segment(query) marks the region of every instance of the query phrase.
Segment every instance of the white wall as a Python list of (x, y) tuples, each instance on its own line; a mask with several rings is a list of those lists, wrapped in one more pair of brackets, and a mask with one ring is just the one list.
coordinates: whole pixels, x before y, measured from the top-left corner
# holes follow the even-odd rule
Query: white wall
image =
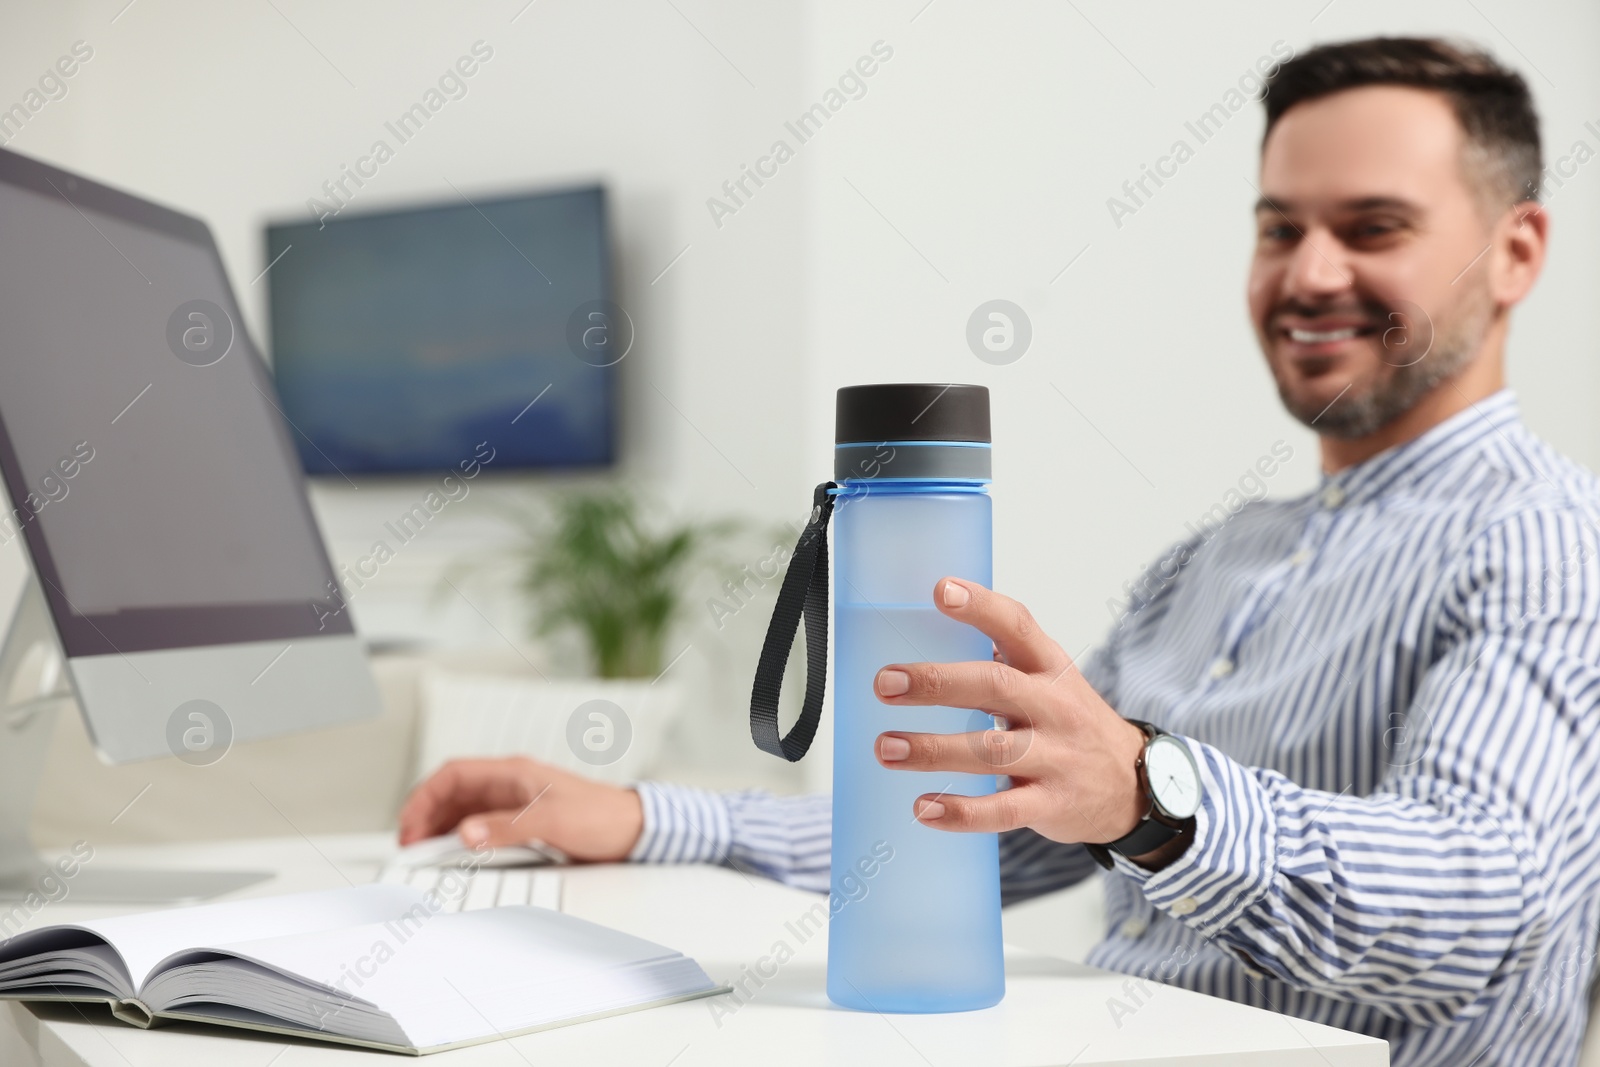
[[(878, 380), (966, 381), (991, 388), (995, 418), (996, 583), (1029, 603), (1046, 627), (1073, 653), (1100, 638), (1110, 621), (1106, 599), (1221, 496), (1279, 438), (1293, 446), (1296, 457), (1270, 484), (1274, 494), (1303, 491), (1317, 475), (1314, 438), (1283, 414), (1251, 333), (1244, 306), (1261, 105), (1250, 103), (1203, 145), (1184, 129), (1278, 41), (1301, 52), (1318, 42), (1372, 34), (1445, 33), (1484, 43), (1529, 79), (1543, 114), (1548, 148), (1565, 153), (1577, 136), (1600, 145), (1581, 122), (1600, 118), (1600, 71), (1592, 61), (1600, 36), (1600, 10), (1584, 3), (1382, 3), (1365, 0), (1296, 3), (1168, 4), (983, 4), (906, 0), (889, 5), (820, 0), (809, 79), (815, 93), (875, 38), (892, 42), (896, 55), (869, 94), (819, 140), (810, 299), (816, 411), (837, 383)], [(1553, 201), (1554, 235), (1546, 277), (1516, 318), (1509, 363), (1531, 424), (1572, 455), (1600, 469), (1600, 426), (1590, 413), (1600, 395), (1600, 364), (1593, 358), (1600, 248), (1595, 239), (1600, 163), (1580, 172)], [(979, 303), (997, 297), (1017, 302), (1033, 320), (1033, 346), (1019, 362), (995, 368), (976, 359), (964, 342), (966, 319)], [(1105, 202), (1182, 136), (1196, 154), (1132, 216), (1115, 225)], [(813, 450), (822, 447), (826, 426), (813, 422)], [(1485, 18), (1514, 35), (1513, 48)]]
[[(715, 229), (703, 201), (769, 141), (770, 116), (794, 105), (808, 30), (803, 8), (784, 5), (743, 8), (688, 0), (605, 3), (311, 3), (222, 5), (193, 0), (81, 0), (43, 12), (7, 4), (0, 98), (20, 97), (35, 76), (80, 37), (95, 49), (64, 100), (48, 105), (9, 146), (202, 216), (211, 223), (256, 338), (264, 339), (266, 283), (252, 283), (264, 266), (261, 227), (267, 219), (309, 217), (306, 201), (384, 135), (383, 124), (417, 100), (447, 66), (480, 39), (493, 49), (461, 99), (451, 101), (358, 192), (348, 211), (457, 198), (452, 183), (467, 195), (600, 179), (611, 193), (620, 296), (639, 329), (635, 348), (622, 365), (622, 472), (688, 513), (736, 512), (769, 523), (804, 512), (790, 485), (804, 413), (801, 330), (806, 284), (799, 253), (807, 222), (802, 180), (790, 174), (764, 191), (760, 212)], [(547, 669), (576, 669), (524, 637), (524, 607), (513, 592), (485, 575), (458, 580), (470, 603), (450, 594), (436, 599), (441, 572), (505, 538), (489, 503), (573, 479), (498, 475), (482, 478), (352, 600), (358, 626), (379, 637), (418, 635), (456, 645), (513, 643)], [(356, 478), (357, 489), (336, 478), (315, 484), (314, 500), (336, 562), (355, 560), (426, 489), (427, 478)], [(705, 584), (695, 590), (691, 651), (674, 670), (711, 687), (704, 700), (732, 716), (748, 700), (748, 671), (759, 643), (759, 610), (744, 611), (719, 632), (706, 625)], [(14, 545), (0, 559), (7, 587), (20, 580), (21, 561)], [(741, 751), (749, 749), (747, 727), (723, 722)]]
[[(251, 284), (264, 265), (260, 227), (267, 218), (308, 217), (306, 201), (367, 150), (383, 129), (478, 39), (494, 50), (460, 100), (451, 102), (356, 194), (349, 211), (422, 201), (455, 201), (452, 184), (468, 195), (591, 179), (603, 180), (612, 192), (621, 299), (639, 326), (637, 347), (624, 366), (624, 453), (627, 472), (678, 493), (714, 489), (717, 503), (741, 511), (771, 511), (783, 502), (772, 473), (790, 462), (795, 411), (766, 401), (793, 390), (802, 372), (797, 331), (804, 287), (792, 249), (804, 227), (799, 190), (774, 189), (764, 218), (724, 234), (705, 233), (703, 198), (763, 132), (766, 99), (785, 100), (798, 73), (803, 24), (797, 10), (705, 14), (689, 3), (679, 7), (716, 30), (720, 46), (760, 80), (753, 90), (671, 6), (646, 2), (600, 6), (537, 4), (511, 23), (522, 3), (443, 6), (425, 3), (218, 5), (199, 2), (137, 4), (111, 24), (121, 2), (78, 4), (76, 32), (97, 48), (58, 118), (74, 129), (71, 143), (36, 141), (30, 127), (11, 145), (199, 214), (211, 221), (258, 338), (263, 334), (265, 283)], [(380, 517), (399, 511), (423, 485), (358, 479), (359, 492), (333, 478), (317, 487), (335, 547), (364, 551)], [(65, 44), (53, 29), (38, 36), (32, 69)], [(659, 282), (650, 283), (686, 244), (691, 249)]]
[[(242, 6), (159, 0), (83, 0), (47, 9), (8, 5), (0, 41), (0, 99), (9, 101), (78, 37), (97, 49), (65, 100), (48, 105), (11, 146), (206, 216), (260, 327), (261, 222), (292, 214), (478, 38), (496, 49), (463, 100), (453, 102), (364, 189), (352, 210), (467, 193), (598, 177), (613, 190), (622, 300), (640, 324), (639, 348), (625, 365), (625, 471), (695, 506), (779, 520), (803, 514), (810, 485), (828, 474), (833, 389), (876, 380), (971, 381), (992, 388), (996, 426), (997, 584), (1024, 599), (1071, 652), (1099, 638), (1109, 620), (1106, 600), (1281, 437), (1297, 451), (1271, 490), (1297, 493), (1315, 479), (1314, 441), (1280, 411), (1243, 313), (1260, 106), (1249, 104), (1134, 216), (1113, 224), (1105, 201), (1160, 154), (1278, 40), (1294, 47), (1373, 32), (1450, 32), (1483, 42), (1531, 78), (1553, 159), (1598, 120), (1600, 12), (1576, 0), (1545, 5), (1255, 1), (1225, 5), (985, 4), (955, 0), (745, 5), (707, 0), (437, 4), (283, 0)], [(1600, 468), (1595, 335), (1600, 169), (1588, 167), (1559, 192), (1548, 273), (1514, 328), (1510, 370), (1533, 426), (1580, 460)], [(494, 538), (484, 499), (543, 479), (499, 480), (448, 516), (355, 604), (359, 622), (378, 633), (422, 631), (459, 643), (498, 643), (497, 628), (528, 650), (515, 597), (480, 583), (468, 604), (427, 604), (441, 568)], [(766, 606), (741, 613), (719, 634), (701, 624), (685, 666), (707, 681), (707, 731), (737, 731)], [(315, 498), (336, 558), (352, 558), (423, 483), (361, 480), (361, 489), (319, 484)], [(1033, 320), (1033, 347), (1019, 363), (997, 368), (976, 360), (963, 339), (969, 313), (996, 296), (1018, 302)], [(803, 146), (783, 128), (880, 39), (895, 50), (854, 98)], [(782, 136), (797, 154), (733, 216), (713, 223), (705, 201)], [(686, 245), (690, 251), (657, 283), (651, 281)], [(0, 573), (20, 574), (13, 549)]]

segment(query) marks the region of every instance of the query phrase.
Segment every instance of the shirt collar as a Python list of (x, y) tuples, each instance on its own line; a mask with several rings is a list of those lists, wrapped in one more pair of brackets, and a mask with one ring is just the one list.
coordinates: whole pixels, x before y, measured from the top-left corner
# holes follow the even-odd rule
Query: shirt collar
[(1335, 495), (1341, 502), (1358, 503), (1413, 483), (1464, 455), (1477, 452), (1489, 441), (1520, 421), (1519, 407), (1513, 389), (1503, 388), (1412, 439), (1393, 446), (1364, 461), (1330, 475), (1323, 472), (1319, 477), (1319, 491), (1325, 501)]

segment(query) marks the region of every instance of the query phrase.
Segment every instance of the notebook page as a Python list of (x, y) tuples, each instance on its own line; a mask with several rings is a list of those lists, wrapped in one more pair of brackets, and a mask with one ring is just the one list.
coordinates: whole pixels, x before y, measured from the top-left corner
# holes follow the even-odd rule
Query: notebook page
[(378, 1007), (397, 1021), (416, 1048), (471, 1040), (714, 988), (714, 984), (693, 961), (664, 946), (548, 909), (524, 906), (436, 914), (424, 921), (385, 923), (213, 947), (335, 988)]
[(177, 908), (70, 924), (100, 935), (120, 953), (138, 990), (158, 963), (177, 952), (224, 943), (303, 934), (394, 920), (424, 901), (421, 894), (407, 886), (372, 884), (345, 888)]

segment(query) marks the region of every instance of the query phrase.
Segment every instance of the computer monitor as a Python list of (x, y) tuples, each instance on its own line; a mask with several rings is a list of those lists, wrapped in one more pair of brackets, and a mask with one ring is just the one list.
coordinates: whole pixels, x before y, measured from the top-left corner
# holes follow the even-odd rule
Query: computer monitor
[[(206, 223), (11, 152), (0, 150), (0, 471), (11, 505), (0, 517), (0, 544), (20, 537), (33, 575), (0, 660), (6, 728), (19, 732), (45, 697), (69, 696), (80, 709), (97, 750), (113, 763), (167, 756), (203, 763), (221, 746), (372, 717), (380, 712), (377, 691), (309, 506), (303, 476), (267, 370), (247, 334)], [(9, 736), (0, 741), (0, 760), (15, 764), (24, 745)], [(14, 808), (18, 767), (0, 767)]]

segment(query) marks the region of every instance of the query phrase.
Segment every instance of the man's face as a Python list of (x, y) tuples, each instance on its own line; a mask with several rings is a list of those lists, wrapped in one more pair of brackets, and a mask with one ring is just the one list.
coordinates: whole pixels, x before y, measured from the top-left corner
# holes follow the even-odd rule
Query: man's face
[(1492, 226), (1463, 171), (1463, 133), (1447, 99), (1438, 93), (1404, 87), (1372, 85), (1295, 105), (1280, 118), (1263, 148), (1255, 250), (1247, 293), (1253, 324), (1284, 404), (1297, 419), (1323, 434), (1354, 439), (1372, 433), (1412, 407), (1423, 395), (1467, 365), (1478, 352), (1495, 313), (1483, 259)]

